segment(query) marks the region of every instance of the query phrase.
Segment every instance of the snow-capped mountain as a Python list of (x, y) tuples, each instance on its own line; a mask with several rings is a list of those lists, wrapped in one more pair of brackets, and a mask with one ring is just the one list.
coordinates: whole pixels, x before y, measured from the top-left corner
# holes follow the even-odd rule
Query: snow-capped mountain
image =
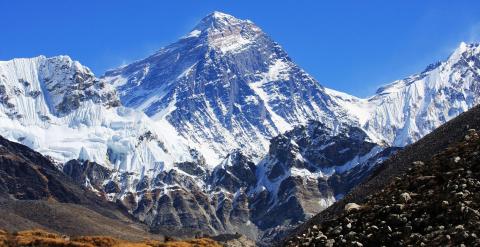
[(332, 127), (343, 112), (319, 83), (295, 64), (281, 47), (267, 36), (260, 28), (248, 20), (241, 20), (221, 12), (214, 12), (203, 19), (190, 33), (174, 43), (160, 50), (152, 56), (106, 73), (104, 78), (118, 89), (121, 101), (124, 105), (143, 111), (156, 121), (165, 119), (175, 127), (180, 134), (205, 155), (207, 162), (215, 165), (232, 150), (239, 148), (259, 160), (268, 148), (268, 142), (270, 138), (310, 119), (317, 119)]
[[(304, 128), (297, 127), (287, 134), (274, 138), (269, 146), (268, 156), (257, 167), (254, 157), (237, 149), (226, 156), (219, 164), (212, 168), (204, 160), (202, 154), (184, 144), (185, 140), (177, 136), (176, 131), (169, 123), (161, 119), (152, 120), (141, 112), (120, 105), (114, 89), (102, 79), (96, 78), (89, 69), (65, 56), (47, 58), (43, 56), (29, 59), (16, 59), (0, 63), (0, 75), (2, 92), (0, 134), (12, 140), (23, 143), (51, 157), (73, 180), (110, 200), (122, 204), (130, 213), (149, 226), (153, 232), (167, 229), (176, 234), (190, 234), (197, 231), (213, 234), (239, 232), (256, 239), (264, 230), (284, 222), (297, 223), (321, 209), (313, 206), (316, 200), (325, 200), (324, 207), (333, 202), (336, 191), (325, 184), (324, 190), (329, 192), (322, 199), (323, 193), (317, 190), (317, 178), (324, 184), (335, 171), (333, 163), (318, 166), (313, 158), (325, 154), (328, 159), (341, 144), (344, 159), (337, 158), (337, 162), (349, 166), (362, 166), (356, 154), (364, 156), (364, 152), (357, 149), (358, 143), (343, 128), (321, 124), (323, 130), (303, 132)], [(291, 204), (290, 199), (299, 202), (300, 209), (274, 223), (266, 220), (274, 213)], [(301, 183), (288, 183), (299, 179), (312, 184), (306, 191), (310, 196), (303, 195)], [(313, 176), (300, 177), (295, 171), (316, 174), (328, 174), (317, 177)], [(286, 143), (298, 143), (295, 149), (281, 148), (286, 137)], [(285, 152), (293, 152), (293, 159), (282, 159)], [(277, 166), (284, 167), (283, 173), (278, 178), (271, 174), (279, 173)], [(373, 146), (361, 146), (361, 150), (373, 150)], [(338, 144), (326, 145), (334, 139)], [(367, 135), (358, 135), (361, 140), (365, 139)], [(296, 190), (290, 198), (285, 195)]]
[(48, 58), (42, 56), (34, 58), (16, 59), (0, 62), (0, 135), (17, 142), (22, 143), (48, 156), (57, 163), (58, 167), (79, 184), (114, 202), (121, 204), (134, 216), (149, 226), (153, 232), (166, 230), (179, 235), (190, 235), (199, 231), (210, 234), (241, 232), (253, 238), (256, 236), (256, 225), (248, 224), (249, 218), (247, 196), (239, 196), (236, 190), (226, 193), (217, 185), (210, 186), (211, 174), (203, 157), (198, 151), (187, 146), (185, 141), (168, 122), (160, 120), (153, 121), (143, 112), (121, 106), (114, 88), (101, 79), (96, 78), (88, 68), (66, 56)]
[(471, 44), (461, 43), (459, 47), (452, 53), (446, 61), (431, 64), (422, 72), (394, 82), (378, 89), (375, 95), (366, 99), (361, 99), (328, 89), (327, 91), (335, 101), (346, 109), (350, 115), (357, 119), (361, 127), (368, 132), (391, 145), (402, 147), (416, 141), (444, 123), (480, 103), (480, 44)]
[(374, 96), (363, 99), (325, 88), (295, 64), (282, 48), (251, 22), (215, 11), (203, 19), (190, 33), (147, 58), (107, 72), (100, 80), (87, 68), (65, 56), (22, 59), (0, 62), (0, 135), (26, 145), (58, 162), (59, 167), (76, 182), (122, 205), (154, 231), (165, 229), (177, 234), (190, 234), (199, 231), (211, 234), (240, 232), (253, 239), (281, 225), (295, 225), (330, 205), (368, 175), (371, 169), (400, 148), (415, 141), (455, 116), (479, 103), (480, 46), (463, 44), (445, 61), (430, 66), (423, 72), (380, 88)]
[(189, 149), (175, 133), (174, 129), (166, 123), (153, 122), (145, 114), (121, 106), (114, 88), (103, 80), (97, 79), (89, 69), (65, 56), (48, 58), (42, 56), (28, 59), (16, 59), (0, 62), (0, 135), (12, 140), (22, 143), (48, 156), (61, 163), (78, 158), (97, 162), (111, 169), (139, 173), (172, 167), (174, 162), (191, 160)]
[(415, 141), (445, 122), (479, 103), (479, 45), (462, 43), (446, 61), (430, 65), (423, 72), (381, 87), (374, 96), (362, 99), (323, 87), (293, 62), (283, 49), (249, 20), (241, 20), (223, 13), (215, 12), (205, 18), (188, 34), (175, 43), (160, 50), (152, 56), (106, 73), (104, 78), (118, 89), (121, 101), (126, 105), (143, 111), (155, 120), (166, 120), (174, 126), (180, 134), (205, 155), (208, 163), (216, 164), (232, 150), (239, 148), (245, 153), (252, 154), (257, 162), (266, 153), (269, 139), (311, 119), (317, 120), (332, 128), (342, 122), (363, 128), (376, 143), (384, 142), (390, 145), (402, 147)]

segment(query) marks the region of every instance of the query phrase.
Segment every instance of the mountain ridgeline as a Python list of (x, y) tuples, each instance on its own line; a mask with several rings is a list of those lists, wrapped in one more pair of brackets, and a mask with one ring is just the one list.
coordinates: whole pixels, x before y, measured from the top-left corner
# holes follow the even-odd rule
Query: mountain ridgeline
[(281, 47), (251, 21), (239, 19), (227, 14), (214, 12), (201, 20), (188, 34), (146, 58), (107, 72), (98, 78), (86, 67), (66, 56), (26, 58), (0, 61), (0, 134), (9, 140), (23, 144), (48, 157), (75, 183), (120, 206), (154, 232), (167, 232), (180, 236), (204, 234), (240, 233), (263, 244), (284, 234), (344, 197), (357, 185), (383, 166), (383, 162), (407, 145), (415, 142), (441, 125), (478, 104), (480, 100), (480, 45), (463, 43), (444, 61), (428, 66), (425, 71), (383, 86), (372, 97), (362, 99), (324, 87), (296, 64)]

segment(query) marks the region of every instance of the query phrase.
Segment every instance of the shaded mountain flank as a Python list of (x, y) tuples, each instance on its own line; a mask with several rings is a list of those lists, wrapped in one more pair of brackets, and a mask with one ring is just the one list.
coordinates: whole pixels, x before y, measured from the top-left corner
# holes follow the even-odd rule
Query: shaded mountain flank
[(18, 231), (39, 228), (58, 233), (76, 236), (81, 235), (109, 235), (121, 238), (135, 240), (152, 237), (143, 225), (135, 222), (127, 212), (118, 206), (99, 197), (93, 193), (80, 187), (61, 172), (51, 160), (23, 145), (9, 141), (0, 136), (0, 216), (0, 228), (9, 231)]
[(478, 192), (480, 188), (480, 140), (479, 136), (480, 122), (480, 107), (477, 106), (440, 127), (420, 140), (394, 155), (386, 161), (364, 182), (355, 188), (347, 196), (296, 229), (282, 244), (286, 246), (400, 246), (465, 245), (470, 246), (479, 245), (480, 241), (477, 237), (480, 232), (478, 226), (480, 218), (480, 199)]

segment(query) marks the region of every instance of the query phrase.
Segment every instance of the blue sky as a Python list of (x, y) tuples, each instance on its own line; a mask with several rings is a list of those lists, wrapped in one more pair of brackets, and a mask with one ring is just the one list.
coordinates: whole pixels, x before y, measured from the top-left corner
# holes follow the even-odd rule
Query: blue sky
[(98, 75), (109, 69), (144, 57), (184, 35), (204, 16), (215, 10), (231, 14), (239, 18), (252, 20), (283, 47), (296, 62), (325, 86), (359, 96), (372, 95), (378, 86), (423, 70), (428, 64), (446, 58), (461, 41), (471, 42), (480, 40), (480, 1), (405, 0), (401, 1), (318, 1), (297, 0), (273, 1), (245, 0), (239, 1), (205, 0), (148, 1), (144, 0), (131, 1), (113, 0), (52, 1), (0, 0), (0, 60), (7, 60), (16, 57), (30, 57), (43, 54), (49, 56), (66, 54), (88, 66)]

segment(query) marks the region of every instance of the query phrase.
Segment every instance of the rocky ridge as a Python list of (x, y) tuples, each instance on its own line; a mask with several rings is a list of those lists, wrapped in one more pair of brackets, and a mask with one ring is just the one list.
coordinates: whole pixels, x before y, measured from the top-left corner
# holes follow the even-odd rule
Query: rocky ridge
[[(152, 231), (160, 231), (166, 229), (179, 235), (234, 233), (241, 233), (253, 239), (260, 238), (263, 231), (281, 224), (296, 225), (325, 208), (335, 200), (335, 196), (344, 192), (354, 185), (350, 181), (363, 178), (369, 170), (388, 156), (394, 150), (374, 144), (361, 129), (344, 126), (336, 130), (330, 129), (318, 122), (312, 121), (305, 126), (296, 127), (291, 131), (271, 140), (269, 156), (257, 167), (250, 157), (238, 150), (228, 155), (223, 162), (212, 170), (201, 166), (203, 160), (175, 164), (176, 169), (159, 172), (153, 176), (146, 175), (139, 179), (126, 173), (112, 172), (98, 164), (87, 161), (73, 160), (66, 163), (63, 168), (65, 173), (70, 176), (80, 185), (88, 187), (107, 198), (124, 206), (135, 217), (150, 226)], [(274, 221), (265, 220), (280, 211), (292, 207), (297, 208), (292, 214), (281, 217), (275, 217)], [(326, 166), (317, 166), (319, 160), (323, 160)], [(330, 164), (343, 164), (333, 169)], [(350, 179), (339, 179), (339, 177), (349, 177)], [(340, 149), (342, 155), (337, 154)]]

